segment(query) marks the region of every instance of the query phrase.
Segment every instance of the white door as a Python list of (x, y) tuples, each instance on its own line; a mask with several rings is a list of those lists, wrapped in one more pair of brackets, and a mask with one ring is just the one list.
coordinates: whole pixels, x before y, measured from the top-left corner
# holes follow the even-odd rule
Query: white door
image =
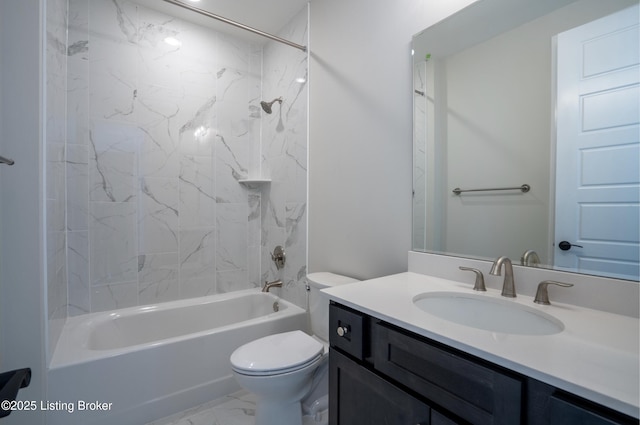
[(557, 38), (557, 100), (556, 205), (554, 265), (560, 268), (569, 267), (583, 272), (638, 280), (640, 273), (640, 145), (639, 141), (640, 105), (639, 85), (640, 77), (638, 5), (560, 34)]

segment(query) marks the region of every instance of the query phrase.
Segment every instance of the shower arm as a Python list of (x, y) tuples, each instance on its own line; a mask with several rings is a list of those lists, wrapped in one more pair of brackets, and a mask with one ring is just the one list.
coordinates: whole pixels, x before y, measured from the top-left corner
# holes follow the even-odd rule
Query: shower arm
[(307, 47), (257, 29), (210, 12), (190, 5), (178, 0), (163, 0), (166, 2), (186, 9), (200, 14), (217, 20), (236, 27), (270, 39), (290, 46), (306, 52), (307, 51)]
[(262, 108), (267, 114), (271, 114), (272, 112), (272, 106), (275, 102), (279, 102), (281, 105), (283, 101), (282, 97), (280, 97), (270, 101), (272, 102), (261, 101), (260, 104)]

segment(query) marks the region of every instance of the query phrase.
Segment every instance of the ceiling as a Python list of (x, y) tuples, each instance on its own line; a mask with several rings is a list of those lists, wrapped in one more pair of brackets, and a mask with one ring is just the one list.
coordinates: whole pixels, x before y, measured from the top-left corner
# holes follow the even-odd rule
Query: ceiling
[[(202, 0), (195, 2), (188, 0), (180, 0), (198, 8), (271, 34), (275, 34), (307, 5), (308, 0)], [(134, 2), (149, 8), (154, 9), (175, 17), (209, 27), (217, 31), (228, 33), (243, 39), (258, 43), (264, 43), (267, 39), (199, 14), (161, 0), (133, 0)]]

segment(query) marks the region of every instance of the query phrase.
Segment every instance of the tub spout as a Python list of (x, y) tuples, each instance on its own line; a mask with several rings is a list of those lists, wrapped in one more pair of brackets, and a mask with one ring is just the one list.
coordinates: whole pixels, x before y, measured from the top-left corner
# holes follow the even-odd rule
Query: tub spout
[(278, 279), (279, 280), (277, 280), (270, 282), (265, 282), (265, 284), (263, 288), (262, 287), (262, 292), (269, 292), (270, 289), (274, 287), (282, 287), (283, 285), (282, 281)]

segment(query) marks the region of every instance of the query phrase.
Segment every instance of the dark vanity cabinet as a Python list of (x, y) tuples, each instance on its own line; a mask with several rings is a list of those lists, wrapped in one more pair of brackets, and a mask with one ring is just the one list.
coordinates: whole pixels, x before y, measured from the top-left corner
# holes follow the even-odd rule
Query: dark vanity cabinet
[(430, 406), (423, 401), (405, 392), (373, 372), (364, 367), (354, 367), (354, 362), (337, 350), (330, 353), (331, 372), (339, 382), (337, 397), (340, 408), (338, 417), (332, 419), (329, 423), (354, 424), (430, 424)]
[(625, 416), (566, 393), (553, 387), (413, 333), (333, 302), (330, 307), (329, 425), (411, 425), (490, 424), (571, 425), (638, 424), (638, 420)]

